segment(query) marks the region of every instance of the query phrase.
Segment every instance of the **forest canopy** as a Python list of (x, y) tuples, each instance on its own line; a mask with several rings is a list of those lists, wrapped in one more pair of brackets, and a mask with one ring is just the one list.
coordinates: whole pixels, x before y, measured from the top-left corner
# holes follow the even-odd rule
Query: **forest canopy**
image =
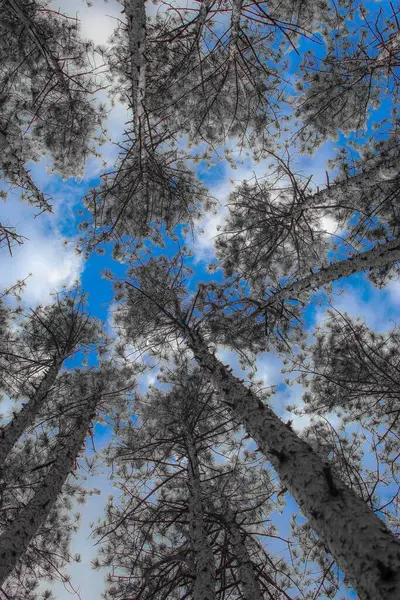
[(0, 0), (0, 194), (3, 201), (0, 222), (0, 395), (0, 600), (80, 599), (131, 600), (396, 600), (400, 597), (399, 482), (400, 432), (399, 310), (400, 220), (399, 132), (400, 4), (358, 0), (248, 0), (114, 0), (110, 1)]

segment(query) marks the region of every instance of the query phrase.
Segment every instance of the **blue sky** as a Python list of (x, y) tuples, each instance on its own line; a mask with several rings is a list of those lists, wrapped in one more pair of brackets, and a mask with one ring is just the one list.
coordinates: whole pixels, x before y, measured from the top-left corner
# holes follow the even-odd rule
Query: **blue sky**
[[(64, 181), (57, 175), (49, 175), (44, 161), (38, 165), (31, 165), (31, 174), (40, 187), (54, 197), (54, 214), (35, 217), (35, 210), (18, 200), (18, 195), (2, 206), (2, 222), (13, 224), (27, 239), (23, 246), (15, 248), (11, 258), (5, 249), (0, 250), (2, 263), (0, 275), (0, 287), (5, 288), (31, 274), (27, 281), (23, 301), (29, 306), (50, 301), (52, 294), (64, 285), (70, 286), (78, 280), (89, 296), (88, 310), (95, 316), (110, 324), (113, 294), (111, 282), (101, 277), (103, 270), (108, 269), (119, 275), (123, 274), (124, 266), (113, 261), (109, 247), (104, 255), (92, 255), (86, 260), (75, 252), (74, 241), (77, 235), (78, 211), (81, 207), (81, 200), (87, 191), (99, 182), (100, 164), (98, 160), (90, 159), (82, 181)], [(236, 182), (265, 174), (267, 161), (255, 164), (248, 157), (233, 171), (226, 161), (208, 170), (204, 164), (197, 167), (197, 173), (221, 204), (216, 214), (207, 214), (197, 228), (204, 230), (190, 243), (194, 254), (191, 261), (194, 272), (193, 283), (210, 277), (206, 270), (207, 266), (214, 258), (212, 242), (226, 214), (225, 203)], [(400, 283), (394, 280), (383, 290), (376, 290), (361, 273), (335, 285), (332, 302), (335, 307), (354, 316), (363, 316), (370, 327), (380, 331), (388, 328), (399, 318)], [(74, 538), (73, 551), (82, 553), (82, 562), (69, 568), (74, 588), (80, 588), (82, 600), (97, 600), (103, 587), (103, 573), (90, 571), (90, 561), (96, 553), (91, 540), (89, 522), (101, 516), (105, 499), (113, 490), (104, 473), (99, 473), (88, 481), (89, 487), (98, 487), (102, 493), (88, 498), (87, 504), (82, 510), (82, 528)], [(83, 35), (92, 38), (99, 43), (105, 43), (113, 30), (114, 22), (108, 15), (119, 18), (121, 9), (114, 1), (104, 5), (98, 0), (90, 10), (81, 0), (54, 0), (53, 6), (71, 14), (79, 12)], [(280, 359), (271, 353), (265, 353), (257, 358), (257, 375), (267, 386), (280, 384), (271, 404), (282, 418), (294, 418), (294, 424), (299, 430), (309, 422), (307, 418), (294, 417), (285, 410), (286, 405), (300, 402), (301, 389), (298, 385), (291, 387), (284, 385)], [(297, 163), (306, 175), (313, 174), (314, 184), (325, 183), (325, 162), (333, 156), (335, 144), (327, 141), (313, 157), (301, 157)], [(116, 141), (121, 135), (126, 117), (125, 107), (117, 105), (111, 113), (108, 125), (111, 137)], [(314, 304), (308, 311), (307, 323), (310, 328), (324, 319), (325, 308)], [(242, 374), (234, 352), (221, 348), (218, 355), (233, 367), (236, 374)], [(97, 427), (96, 442), (98, 451), (108, 441), (107, 429)], [(53, 589), (58, 600), (73, 598), (58, 582)], [(108, 145), (103, 150), (105, 159), (111, 166), (116, 154), (115, 147)], [(150, 373), (141, 380), (141, 389), (154, 380), (155, 373)], [(294, 76), (297, 65), (294, 60), (292, 70)], [(1, 411), (6, 413), (9, 406), (5, 404)], [(294, 506), (290, 503), (283, 516)], [(375, 2), (376, 7), (383, 3)]]

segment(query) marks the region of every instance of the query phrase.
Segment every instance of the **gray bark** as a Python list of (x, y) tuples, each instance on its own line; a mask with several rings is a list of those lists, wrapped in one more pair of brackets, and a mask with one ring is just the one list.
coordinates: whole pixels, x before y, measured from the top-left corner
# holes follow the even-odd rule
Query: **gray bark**
[(333, 263), (293, 283), (288, 285), (271, 295), (267, 302), (261, 306), (264, 310), (278, 302), (296, 298), (302, 293), (311, 291), (341, 278), (347, 277), (352, 274), (375, 268), (382, 267), (400, 261), (400, 240), (396, 240), (375, 246), (373, 249), (358, 254), (345, 260)]
[(235, 518), (235, 515), (225, 501), (223, 519), (230, 533), (229, 540), (238, 565), (238, 570), (241, 582), (241, 587), (244, 600), (264, 600), (259, 583), (255, 575), (250, 557), (245, 542), (245, 535), (242, 534)]
[(47, 518), (64, 485), (85, 440), (88, 429), (96, 411), (99, 397), (95, 395), (88, 401), (79, 417), (74, 423), (70, 432), (63, 436), (56, 449), (56, 460), (46, 476), (41, 487), (32, 498), (20, 511), (13, 522), (9, 526), (0, 536), (0, 588), (11, 573), (34, 537)]
[(34, 424), (36, 417), (43, 405), (49, 392), (54, 384), (63, 363), (63, 359), (56, 361), (49, 369), (31, 398), (24, 404), (19, 412), (14, 415), (11, 421), (0, 429), (0, 478), (4, 468), (6, 459), (14, 446), (23, 433)]
[(239, 36), (240, 28), (240, 22), (243, 0), (233, 0), (232, 8), (231, 23), (231, 28), (230, 43), (229, 50), (230, 60), (234, 60), (238, 52), (238, 47), (237, 45)]
[(209, 350), (200, 334), (187, 328), (184, 331), (186, 341), (200, 366), (208, 373), (221, 397), (231, 408), (236, 419), (242, 423), (271, 463), (322, 541), (327, 546), (348, 580), (358, 593), (360, 600), (398, 600), (400, 596), (400, 543), (379, 517), (373, 513), (363, 501), (333, 475), (329, 467), (315, 452), (275, 415), (273, 411), (258, 398), (256, 394), (238, 381)]
[(127, 23), (128, 38), (131, 68), (131, 80), (132, 107), (136, 132), (136, 136), (140, 139), (140, 130), (143, 125), (144, 108), (143, 104), (144, 100), (146, 84), (146, 60), (145, 56), (146, 34), (146, 19), (145, 0), (124, 0), (124, 7)]
[(368, 162), (368, 169), (363, 172), (348, 179), (334, 183), (328, 187), (308, 197), (302, 209), (314, 208), (318, 206), (325, 208), (334, 207), (346, 200), (346, 196), (351, 198), (351, 206), (356, 207), (358, 199), (370, 189), (382, 182), (394, 179), (399, 176), (400, 166), (400, 157), (398, 149), (394, 148), (393, 150), (388, 150), (382, 155), (378, 155), (374, 162), (371, 158)]
[(185, 434), (185, 442), (188, 454), (188, 477), (189, 497), (188, 501), (189, 513), (189, 530), (192, 548), (194, 556), (196, 573), (194, 585), (193, 596), (193, 600), (215, 600), (215, 563), (213, 553), (209, 544), (204, 526), (203, 515), (202, 494), (197, 454), (194, 442), (190, 433)]

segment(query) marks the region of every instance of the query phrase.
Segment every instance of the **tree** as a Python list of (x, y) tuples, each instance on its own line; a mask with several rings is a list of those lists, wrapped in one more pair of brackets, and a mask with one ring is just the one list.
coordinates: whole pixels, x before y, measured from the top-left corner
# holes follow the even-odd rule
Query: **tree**
[[(122, 369), (111, 363), (104, 363), (100, 370), (75, 371), (68, 378), (68, 385), (64, 391), (70, 403), (67, 410), (58, 415), (59, 423), (56, 440), (46, 463), (34, 467), (31, 471), (42, 471), (41, 479), (38, 485), (31, 485), (21, 505), (14, 513), (13, 519), (7, 522), (0, 536), (0, 553), (1, 559), (0, 586), (24, 558), (24, 554), (32, 541), (38, 534), (49, 516), (70, 474), (73, 470), (89, 430), (93, 421), (97, 420), (101, 411), (110, 411), (114, 406), (119, 412), (127, 406), (127, 393), (133, 389), (132, 369), (128, 368)], [(52, 400), (57, 403), (59, 399), (57, 397)]]
[[(126, 329), (126, 337), (142, 335), (154, 347), (168, 344), (173, 336), (178, 335), (191, 351), (203, 372), (208, 374), (221, 398), (231, 409), (236, 420), (244, 426), (276, 470), (283, 482), (295, 499), (322, 541), (327, 547), (362, 599), (396, 595), (396, 588), (399, 584), (396, 574), (400, 553), (399, 543), (395, 537), (378, 517), (342, 482), (335, 477), (329, 466), (307, 443), (302, 440), (265, 405), (253, 390), (243, 385), (217, 358), (210, 347), (204, 322), (200, 330), (201, 316), (194, 317), (194, 306), (187, 302), (180, 303), (180, 297), (185, 295), (184, 278), (187, 273), (177, 269), (175, 264), (171, 268), (166, 259), (152, 259), (143, 267), (134, 269), (135, 280), (126, 281), (125, 304), (121, 306), (117, 319), (118, 324)], [(369, 565), (366, 573), (365, 564)]]
[[(176, 355), (178, 366), (159, 377), (164, 389), (154, 388), (135, 405), (136, 421), (129, 426), (115, 429), (117, 435), (110, 456), (122, 495), (118, 501), (112, 499), (107, 509), (107, 517), (96, 530), (96, 536), (104, 543), (97, 566), (111, 566), (109, 597), (124, 597), (132, 594), (141, 598), (178, 598), (182, 592), (197, 598), (223, 598), (225, 594), (238, 594), (246, 600), (262, 597), (260, 589), (284, 591), (289, 583), (281, 560), (264, 565), (258, 561), (256, 535), (273, 535), (266, 516), (274, 490), (268, 475), (251, 457), (252, 471), (248, 472), (249, 461), (242, 457), (243, 435), (238, 435), (238, 429), (223, 405), (219, 404), (208, 381), (189, 359)], [(220, 464), (221, 455), (225, 462)]]
[[(385, 515), (388, 521), (397, 527), (396, 500), (399, 490), (396, 460), (400, 450), (398, 440), (399, 428), (398, 423), (399, 413), (397, 400), (398, 372), (398, 327), (382, 334), (372, 330), (360, 319), (355, 320), (347, 315), (331, 310), (328, 319), (316, 330), (314, 343), (303, 347), (302, 351), (288, 360), (290, 372), (296, 374), (307, 390), (303, 396), (305, 406), (302, 412), (315, 416), (320, 415), (325, 421), (317, 426), (326, 431), (318, 437), (326, 441), (326, 455), (333, 451), (343, 476), (349, 484), (375, 511)], [(357, 424), (357, 436), (352, 435), (350, 439), (331, 430), (326, 420), (331, 412), (341, 415), (344, 430)], [(361, 458), (364, 453), (363, 447), (368, 439), (371, 446), (375, 463), (373, 468), (362, 468)], [(382, 485), (394, 491), (388, 500), (382, 489)], [(308, 434), (315, 438), (316, 424)], [(320, 442), (321, 450), (324, 444)]]
[[(237, 276), (249, 282), (253, 294), (263, 295), (270, 285), (278, 286), (281, 278), (304, 278), (304, 274), (315, 267), (333, 246), (353, 253), (354, 249), (363, 250), (367, 244), (398, 239), (398, 220), (396, 205), (392, 202), (398, 192), (399, 151), (397, 139), (390, 139), (380, 146), (378, 155), (367, 157), (357, 163), (353, 176), (340, 174), (332, 184), (327, 178), (327, 187), (313, 192), (310, 184), (311, 178), (302, 177), (292, 170), (290, 157), (273, 156), (273, 171), (260, 181), (241, 183), (229, 198), (229, 215), (216, 241), (217, 256), (227, 277)], [(337, 229), (332, 233), (333, 239), (327, 235), (322, 219), (329, 217)], [(387, 276), (385, 269), (381, 268), (381, 279)]]
[[(391, 3), (390, 10), (386, 11), (381, 8), (378, 13), (371, 11), (365, 6), (361, 5), (359, 10), (360, 20), (356, 36), (336, 35), (333, 31), (328, 41), (326, 54), (321, 60), (307, 51), (301, 68), (303, 75), (297, 86), (300, 93), (293, 104), (297, 109), (295, 114), (303, 120), (303, 125), (298, 134), (304, 149), (308, 150), (328, 138), (336, 139), (339, 130), (345, 133), (366, 131), (369, 109), (377, 110), (388, 97), (391, 101), (393, 108), (390, 118), (386, 117), (376, 124), (381, 130), (386, 123), (391, 127), (398, 122), (398, 117), (396, 103), (399, 91), (398, 67), (399, 55), (398, 34), (399, 28), (397, 11)], [(350, 33), (348, 25), (344, 24), (343, 33)]]
[[(88, 252), (102, 241), (114, 240), (114, 258), (129, 261), (127, 277), (116, 283), (117, 323), (125, 333), (117, 350), (122, 356), (124, 343), (160, 362), (185, 360), (180, 373), (163, 382), (174, 390), (154, 391), (136, 406), (140, 427), (134, 417), (118, 424), (116, 446), (109, 455), (124, 496), (119, 505), (109, 503), (106, 522), (97, 532), (108, 540), (102, 561), (114, 567), (107, 595), (162, 599), (192, 595), (197, 599), (286, 597), (296, 585), (304, 598), (335, 595), (339, 567), (364, 600), (399, 596), (400, 545), (393, 531), (398, 488), (386, 504), (380, 501), (379, 484), (397, 485), (396, 334), (384, 338), (347, 319), (328, 326), (334, 335), (319, 332), (310, 353), (302, 316), (313, 289), (329, 289), (333, 281), (364, 271), (375, 285), (382, 286), (395, 274), (399, 260), (398, 172), (399, 162), (397, 97), (398, 25), (396, 8), (373, 14), (347, 0), (332, 3), (285, 0), (268, 4), (202, 0), (197, 6), (164, 5), (155, 18), (147, 18), (145, 0), (122, 0), (123, 12), (109, 49), (103, 50), (111, 99), (122, 98), (131, 112), (116, 164), (84, 198), (94, 220), (80, 225), (95, 235), (85, 239)], [(44, 563), (30, 558), (39, 549), (48, 562), (57, 547), (66, 561), (68, 533), (56, 515), (53, 535), (39, 533), (57, 511), (56, 495), (64, 490), (72, 457), (76, 455), (96, 407), (68, 401), (69, 382), (92, 377), (92, 373), (61, 372), (63, 361), (83, 344), (80, 317), (65, 328), (55, 309), (39, 309), (22, 334), (5, 329), (0, 345), (3, 388), (29, 397), (29, 401), (3, 430), (7, 441), (2, 483), (3, 554), (21, 556), (10, 590), (21, 581), (30, 594), (26, 574)], [(15, 52), (5, 63), (0, 129), (5, 178), (30, 191), (33, 204), (48, 209), (48, 201), (34, 185), (24, 163), (46, 152), (66, 175), (74, 173), (79, 157), (84, 158), (97, 119), (88, 99), (96, 85), (91, 75), (77, 75), (80, 66), (87, 67), (87, 45), (80, 45), (75, 26), (64, 26), (64, 17), (39, 4), (4, 0), (6, 41)], [(235, 167), (235, 152), (257, 160), (273, 157), (272, 174), (239, 185), (230, 197), (229, 215), (216, 247), (226, 280), (193, 285), (185, 247), (172, 259), (165, 248), (171, 240), (185, 246), (179, 225), (194, 230), (196, 220), (215, 204), (190, 167), (190, 160), (216, 163), (223, 154)], [(221, 343), (239, 352), (242, 366), (267, 347), (289, 355), (310, 382), (305, 411), (320, 416), (300, 435), (278, 418), (251, 378), (247, 387), (215, 355)], [(271, 559), (253, 526), (267, 535), (266, 515), (271, 489), (269, 471), (246, 469), (248, 456), (241, 453), (238, 430), (245, 427), (283, 482), (275, 501), (288, 489), (309, 521), (293, 525), (301, 544), (293, 569)], [(329, 166), (339, 172), (332, 178), (326, 171), (326, 189), (312, 188), (310, 179), (296, 173), (291, 155), (298, 150), (311, 154), (323, 141), (337, 137), (337, 131), (349, 137)], [(212, 460), (212, 442), (238, 452), (222, 467)], [(310, 591), (307, 565), (300, 577), (298, 563), (309, 555), (321, 567)], [(328, 408), (344, 414), (342, 429), (333, 430), (326, 417)], [(369, 110), (388, 105), (390, 114), (370, 125)], [(362, 463), (364, 445), (375, 453), (376, 473)], [(0, 226), (0, 244), (18, 240), (12, 227)], [(346, 425), (360, 424), (361, 435), (349, 441)], [(255, 502), (257, 475), (265, 487), (260, 506)], [(328, 217), (337, 225), (334, 235), (328, 235), (323, 220)], [(337, 359), (336, 337), (344, 349), (346, 364)], [(350, 42), (339, 38), (339, 31), (352, 34)], [(111, 369), (98, 377), (115, 379)], [(17, 472), (30, 454), (33, 462)], [(32, 149), (35, 135), (39, 141), (37, 154)], [(186, 351), (198, 364), (194, 371)], [(67, 450), (70, 462), (60, 460)], [(149, 260), (145, 250), (159, 257)], [(346, 407), (340, 393), (346, 389)], [(295, 78), (304, 74), (296, 89)]]
[[(182, 137), (187, 135), (190, 148), (205, 144), (205, 151), (195, 152), (195, 158), (212, 162), (218, 159), (219, 150), (226, 148), (225, 156), (232, 161), (229, 143), (236, 138), (240, 151), (251, 149), (259, 159), (266, 149), (276, 149), (281, 116), (287, 103), (284, 91), (287, 82), (280, 74), (288, 67), (283, 54), (295, 47), (299, 36), (310, 37), (308, 28), (311, 23), (318, 29), (322, 23), (333, 23), (327, 3), (303, 2), (300, 10), (293, 2), (273, 3), (265, 9), (257, 3), (248, 6), (237, 0), (227, 2), (202, 0), (198, 8), (182, 9), (169, 6), (154, 17), (146, 18), (145, 0), (123, 0), (124, 21), (119, 23), (112, 40), (114, 46), (104, 55), (109, 66), (110, 94), (126, 104), (131, 116), (114, 170), (104, 174), (102, 184), (86, 196), (85, 203), (92, 213), (95, 241), (85, 240), (90, 245), (115, 237), (119, 240), (125, 235), (141, 238), (153, 234), (154, 229), (163, 224), (170, 233), (179, 222), (192, 226), (202, 209), (209, 210), (213, 203), (202, 185), (197, 181), (187, 163), (194, 155), (183, 148)], [(337, 13), (334, 21), (336, 26), (342, 17)], [(346, 8), (349, 3), (344, 0), (340, 4)], [(90, 223), (85, 222), (83, 226), (86, 232)], [(319, 40), (311, 35), (315, 43)]]
[[(1, 153), (0, 166), (2, 178), (13, 187), (21, 188), (25, 199), (41, 212), (52, 210), (50, 200), (35, 184), (25, 164), (29, 161), (39, 162), (44, 154), (52, 160), (54, 169), (65, 177), (76, 176), (82, 173), (88, 153), (94, 150), (89, 147), (101, 120), (103, 110), (94, 108), (93, 95), (99, 88), (91, 61), (93, 45), (80, 39), (78, 21), (51, 9), (48, 0), (40, 2), (27, 2), (23, 0), (1, 0), (2, 19), (0, 33), (0, 52), (2, 67), (0, 78), (2, 93), (0, 108), (0, 141)], [(13, 241), (21, 242), (22, 238), (10, 228), (0, 225), (0, 240), (11, 246)]]
[(0, 434), (0, 473), (4, 470), (5, 463), (11, 450), (22, 434), (34, 424), (37, 417), (43, 409), (44, 405), (65, 361), (79, 349), (83, 350), (100, 341), (101, 331), (99, 323), (89, 317), (84, 310), (83, 299), (73, 292), (63, 297), (57, 297), (55, 304), (31, 310), (20, 326), (20, 330), (16, 336), (10, 336), (5, 348), (0, 351), (4, 369), (3, 384), (10, 395), (15, 398), (27, 397), (29, 401), (24, 404), (19, 412), (14, 413), (10, 421), (2, 427)]

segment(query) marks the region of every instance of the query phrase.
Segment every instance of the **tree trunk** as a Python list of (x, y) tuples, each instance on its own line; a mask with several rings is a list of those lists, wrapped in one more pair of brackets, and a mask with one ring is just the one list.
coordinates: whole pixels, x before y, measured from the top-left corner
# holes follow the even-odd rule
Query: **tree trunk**
[(235, 518), (234, 514), (225, 501), (223, 520), (226, 524), (230, 534), (229, 540), (238, 565), (238, 570), (241, 582), (241, 587), (244, 600), (263, 600), (263, 596), (257, 579), (255, 575), (250, 557), (245, 542), (245, 537), (241, 532)]
[(400, 241), (399, 239), (383, 244), (379, 244), (372, 249), (358, 254), (345, 260), (333, 263), (275, 292), (262, 307), (263, 310), (267, 310), (269, 306), (282, 301), (296, 298), (303, 292), (309, 292), (343, 277), (347, 277), (355, 273), (392, 264), (400, 260)]
[(46, 520), (65, 483), (85, 440), (90, 423), (95, 415), (99, 399), (99, 395), (93, 395), (87, 403), (79, 416), (74, 422), (69, 434), (63, 435), (56, 449), (56, 460), (46, 476), (41, 487), (21, 510), (13, 521), (0, 537), (0, 588), (11, 573), (27, 548), (29, 544)]
[(146, 41), (146, 17), (145, 0), (124, 0), (124, 8), (127, 24), (128, 40), (130, 57), (131, 79), (131, 105), (135, 126), (136, 139), (140, 141), (143, 125), (144, 107), (143, 105), (145, 93), (146, 81), (146, 57), (145, 53)]
[(368, 507), (364, 502), (331, 473), (330, 469), (313, 450), (276, 416), (274, 412), (258, 398), (256, 394), (238, 381), (210, 351), (199, 333), (185, 328), (184, 332), (186, 341), (200, 366), (208, 373), (222, 398), (231, 408), (236, 419), (242, 423), (271, 463), (322, 541), (327, 546), (348, 580), (358, 593), (360, 600), (398, 600), (400, 596), (400, 543), (379, 518)]
[(188, 502), (189, 508), (189, 530), (195, 563), (196, 573), (193, 592), (193, 600), (215, 600), (215, 563), (213, 553), (209, 545), (204, 526), (203, 515), (202, 494), (197, 454), (192, 435), (188, 432), (185, 436), (185, 442), (188, 454), (188, 476), (189, 498)]
[(232, 8), (231, 23), (231, 27), (229, 47), (229, 57), (231, 61), (234, 61), (238, 52), (238, 42), (240, 30), (240, 23), (243, 0), (233, 0)]
[(36, 416), (42, 407), (50, 390), (55, 382), (64, 360), (57, 360), (49, 369), (45, 376), (42, 380), (33, 396), (24, 404), (19, 412), (13, 416), (11, 421), (0, 429), (0, 477), (4, 470), (5, 462), (10, 452), (20, 437), (28, 428), (34, 424)]
[(344, 180), (333, 184), (309, 197), (302, 208), (308, 209), (317, 207), (326, 208), (335, 207), (343, 201), (346, 205), (346, 197), (350, 197), (351, 206), (355, 209), (357, 205), (357, 200), (371, 188), (391, 179), (395, 180), (399, 175), (400, 167), (400, 158), (398, 149), (394, 148), (385, 152), (377, 157), (375, 164), (370, 159), (369, 164), (371, 165), (369, 169), (359, 174)]

